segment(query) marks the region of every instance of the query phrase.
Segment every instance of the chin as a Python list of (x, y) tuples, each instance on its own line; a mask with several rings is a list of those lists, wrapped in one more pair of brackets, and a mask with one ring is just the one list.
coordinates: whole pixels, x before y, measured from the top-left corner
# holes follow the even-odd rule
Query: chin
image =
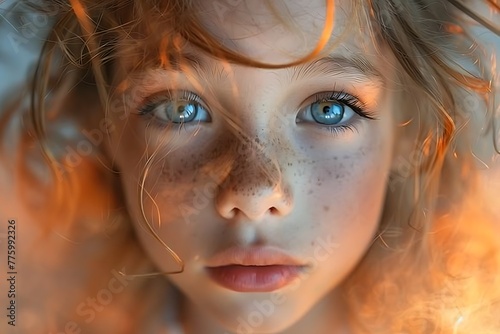
[(256, 299), (251, 303), (253, 304), (244, 310), (237, 313), (227, 314), (212, 314), (211, 316), (216, 318), (222, 327), (231, 333), (246, 334), (272, 334), (279, 333), (291, 327), (303, 317), (307, 310), (298, 309), (285, 304), (277, 305), (273, 304), (269, 299), (264, 299), (259, 301)]
[[(223, 324), (223, 327), (231, 333), (244, 334), (273, 334), (280, 333), (284, 331), (293, 326), (293, 324), (296, 322), (284, 317), (274, 316), (270, 319), (269, 318), (265, 319), (255, 316), (248, 316), (244, 317), (240, 316), (237, 319), (237, 323), (232, 322), (229, 324)], [(225, 334), (230, 334), (226, 332)]]

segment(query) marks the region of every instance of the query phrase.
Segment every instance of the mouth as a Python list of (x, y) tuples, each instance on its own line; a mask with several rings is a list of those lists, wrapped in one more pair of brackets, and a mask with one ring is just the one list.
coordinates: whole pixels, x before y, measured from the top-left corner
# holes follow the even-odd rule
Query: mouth
[(278, 249), (271, 247), (251, 247), (249, 248), (231, 248), (217, 254), (209, 260), (206, 269), (209, 276), (215, 283), (227, 289), (238, 292), (270, 292), (284, 287), (290, 284), (299, 277), (307, 265)]

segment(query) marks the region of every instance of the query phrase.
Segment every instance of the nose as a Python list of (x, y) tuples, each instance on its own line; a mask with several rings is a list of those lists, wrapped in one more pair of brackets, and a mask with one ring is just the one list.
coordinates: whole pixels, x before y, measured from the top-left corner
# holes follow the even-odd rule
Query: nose
[(281, 170), (278, 164), (271, 159), (263, 152), (262, 148), (251, 147), (251, 148), (240, 153), (234, 161), (232, 169), (226, 177), (219, 189), (217, 196), (215, 205), (218, 212), (221, 216), (227, 219), (245, 219), (253, 221), (260, 221), (267, 218), (285, 216), (291, 212), (293, 204), (290, 188), (285, 183), (283, 179)]

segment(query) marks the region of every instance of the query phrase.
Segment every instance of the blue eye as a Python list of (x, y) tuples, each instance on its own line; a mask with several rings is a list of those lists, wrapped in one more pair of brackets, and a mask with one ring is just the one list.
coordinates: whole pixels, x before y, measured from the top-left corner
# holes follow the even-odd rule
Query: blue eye
[(178, 124), (183, 124), (195, 121), (202, 122), (210, 122), (211, 120), (209, 113), (200, 102), (200, 98), (195, 94), (191, 92), (183, 92), (178, 96), (174, 96), (170, 93), (166, 94), (167, 96), (156, 97), (151, 100), (142, 108), (140, 110), (140, 115), (147, 115), (162, 123), (167, 124), (171, 123)]
[(202, 107), (197, 103), (190, 102), (184, 101), (170, 101), (159, 104), (155, 107), (151, 112), (156, 118), (162, 121), (174, 123), (185, 123), (190, 122), (195, 119), (199, 111)]
[(347, 126), (352, 123), (351, 119), (357, 115), (364, 118), (375, 119), (369, 112), (365, 111), (365, 105), (353, 96), (344, 92), (327, 92), (325, 93), (320, 93), (315, 96), (315, 101), (301, 109), (297, 117), (297, 123), (304, 122), (315, 123), (322, 126), (327, 129), (336, 129)]
[[(346, 106), (339, 102), (335, 101), (328, 101), (324, 102), (316, 102), (310, 105), (312, 118), (317, 122), (321, 124), (330, 125), (335, 125), (341, 123), (345, 116), (346, 112)], [(349, 114), (349, 108), (346, 113)]]

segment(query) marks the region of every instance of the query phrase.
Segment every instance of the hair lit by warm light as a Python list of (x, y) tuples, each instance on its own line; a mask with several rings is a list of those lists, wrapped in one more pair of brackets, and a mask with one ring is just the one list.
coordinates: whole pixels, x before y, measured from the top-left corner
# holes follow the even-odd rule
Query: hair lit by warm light
[[(460, 101), (469, 93), (475, 94), (484, 107), (487, 122), (492, 123), (495, 105), (491, 103), (492, 84), (498, 82), (495, 54), (489, 63), (480, 59), (462, 12), (452, 4), (456, 1), (352, 0), (353, 27), (369, 28), (376, 44), (385, 46), (396, 56), (400, 97), (398, 101), (401, 110), (400, 131), (409, 135), (413, 146), (400, 156), (406, 162), (413, 153), (418, 157), (409, 174), (393, 172), (377, 237), (362, 263), (344, 284), (345, 294), (360, 326), (368, 333), (446, 334), (497, 333), (500, 323), (498, 316), (500, 291), (498, 242), (487, 209), (478, 203), (476, 158), (470, 148), (470, 140), (477, 134), (470, 122), (471, 112)], [(100, 256), (89, 257), (87, 265), (95, 274), (86, 289), (96, 288), (104, 278), (99, 276), (112, 264), (125, 262), (132, 272), (155, 271), (139, 249), (129, 223), (112, 163), (104, 150), (97, 150), (75, 170), (64, 164), (64, 145), (75, 145), (79, 138), (71, 138), (60, 145), (62, 126), (68, 119), (75, 128), (104, 117), (109, 113), (111, 98), (130, 88), (132, 83), (116, 79), (113, 70), (117, 59), (124, 59), (130, 66), (130, 75), (144, 68), (167, 67), (177, 62), (183, 43), (189, 43), (224, 62), (269, 69), (289, 67), (316, 59), (327, 46), (334, 28), (335, 8), (333, 0), (325, 1), (327, 13), (321, 36), (310, 53), (288, 64), (263, 63), (232, 50), (206, 31), (197, 18), (196, 2), (177, 0), (138, 1), (94, 0), (47, 1), (33, 7), (42, 12), (44, 3), (58, 6), (58, 13), (43, 49), (33, 83), (31, 108), (16, 103), (2, 120), (0, 131), (5, 134), (9, 118), (17, 111), (29, 120), (31, 135), (20, 141), (21, 154), (14, 164), (20, 179), (20, 195), (27, 198), (37, 191), (40, 208), (27, 205), (44, 223), (46, 229), (76, 235), (75, 231), (91, 238), (110, 226), (102, 221), (119, 221), (121, 237), (101, 240), (105, 261), (99, 262)], [(162, 290), (164, 282), (153, 279), (135, 288), (136, 295), (118, 296), (130, 303), (141, 300), (141, 311), (135, 317), (127, 315), (131, 328), (138, 329), (154, 315), (156, 301), (147, 302), (142, 293)], [(40, 183), (26, 159), (50, 162), (43, 179), (51, 171), (51, 185)], [(480, 76), (473, 75), (453, 61), (467, 54)], [(136, 199), (142, 204), (146, 195), (142, 186), (149, 175), (146, 164)], [(182, 260), (164, 243), (169, 254), (175, 258), (182, 271)], [(123, 261), (121, 249), (129, 249), (130, 257)], [(498, 11), (498, 2), (491, 0), (484, 2)], [(154, 233), (151, 223), (145, 217), (144, 226)], [(33, 151), (33, 141), (41, 144), (41, 150)], [(237, 124), (228, 120), (238, 135)], [(99, 111), (89, 116), (91, 108)], [(117, 307), (116, 314), (126, 313)], [(156, 161), (153, 154), (148, 163)]]

